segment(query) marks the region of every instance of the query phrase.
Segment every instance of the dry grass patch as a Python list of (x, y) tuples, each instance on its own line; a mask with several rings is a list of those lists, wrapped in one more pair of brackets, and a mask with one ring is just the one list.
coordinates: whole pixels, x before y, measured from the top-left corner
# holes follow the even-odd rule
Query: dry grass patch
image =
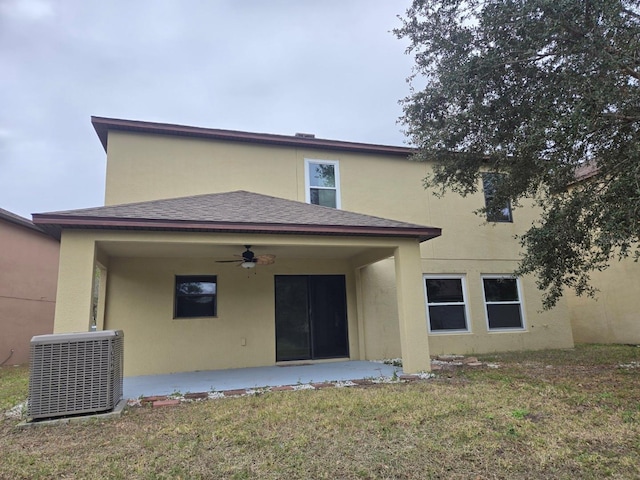
[[(275, 479), (342, 478), (346, 479), (459, 478), (485, 479), (510, 478), (640, 478), (640, 369), (618, 368), (618, 360), (595, 363), (589, 347), (581, 347), (572, 353), (586, 358), (582, 363), (569, 353), (525, 354), (496, 358), (501, 364), (500, 369), (460, 370), (435, 379), (407, 384), (376, 385), (368, 387), (270, 393), (256, 396), (197, 402), (167, 409), (131, 408), (123, 417), (109, 421), (15, 430), (13, 421), (4, 421), (0, 435), (0, 478), (258, 478)], [(612, 355), (626, 363), (638, 360), (640, 349), (626, 347)], [(592, 347), (601, 353), (608, 347)]]

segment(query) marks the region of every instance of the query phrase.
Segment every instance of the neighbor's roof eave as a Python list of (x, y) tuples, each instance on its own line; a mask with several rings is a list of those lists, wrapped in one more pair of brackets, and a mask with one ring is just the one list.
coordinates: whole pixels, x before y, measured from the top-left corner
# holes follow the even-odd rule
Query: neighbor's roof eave
[(7, 210), (0, 208), (0, 219), (19, 226), (24, 227), (37, 232), (44, 235), (50, 235), (46, 231), (26, 218), (22, 217)]

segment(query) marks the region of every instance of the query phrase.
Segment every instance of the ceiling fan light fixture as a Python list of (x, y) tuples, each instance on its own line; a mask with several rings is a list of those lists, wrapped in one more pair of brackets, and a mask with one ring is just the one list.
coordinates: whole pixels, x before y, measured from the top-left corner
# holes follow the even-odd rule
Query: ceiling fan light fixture
[(234, 260), (216, 260), (216, 263), (234, 263), (246, 269), (251, 269), (256, 267), (256, 265), (272, 265), (275, 261), (276, 256), (272, 254), (266, 254), (256, 255), (250, 250), (251, 246), (249, 245), (245, 245), (246, 250), (240, 255), (233, 255), (238, 258)]

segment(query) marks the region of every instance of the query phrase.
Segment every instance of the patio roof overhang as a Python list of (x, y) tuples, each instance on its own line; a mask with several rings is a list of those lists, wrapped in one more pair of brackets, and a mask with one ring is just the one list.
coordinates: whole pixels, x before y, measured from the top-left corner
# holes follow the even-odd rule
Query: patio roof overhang
[(150, 219), (127, 219), (96, 217), (83, 217), (61, 216), (42, 214), (33, 214), (34, 223), (55, 237), (60, 238), (63, 229), (98, 229), (121, 230), (166, 231), (229, 233), (278, 234), (353, 236), (388, 237), (413, 237), (423, 242), (441, 235), (441, 229), (432, 227), (414, 228), (349, 226), (335, 225), (250, 224), (236, 223), (177, 221), (173, 221)]
[(59, 239), (63, 229), (160, 231), (181, 232), (233, 233), (291, 235), (392, 237), (413, 238), (423, 242), (441, 235), (441, 228), (420, 225), (350, 212), (242, 191), (170, 199), (51, 213), (33, 214), (33, 223)]

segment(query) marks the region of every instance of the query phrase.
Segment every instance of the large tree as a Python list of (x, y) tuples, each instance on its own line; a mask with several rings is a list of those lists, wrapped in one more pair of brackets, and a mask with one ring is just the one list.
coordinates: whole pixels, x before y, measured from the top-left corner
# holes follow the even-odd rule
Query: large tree
[[(625, 0), (414, 0), (394, 34), (411, 42), (408, 51), (416, 57), (410, 95), (403, 100), (405, 129), (417, 150), (416, 159), (435, 161), (434, 173), (425, 179), (425, 186), (443, 192), (449, 190), (465, 195), (475, 192), (480, 186), (479, 176), (486, 171), (497, 172), (493, 202), (486, 208), (495, 210), (510, 200), (516, 207), (523, 198), (534, 198), (541, 209), (541, 217), (520, 239), (524, 252), (516, 275), (536, 274), (546, 309), (555, 305), (567, 285), (579, 294), (595, 294), (589, 282), (591, 272), (606, 268), (611, 261), (629, 256), (637, 260), (640, 253), (640, 1)], [(589, 168), (597, 175), (576, 183), (576, 170)]]

